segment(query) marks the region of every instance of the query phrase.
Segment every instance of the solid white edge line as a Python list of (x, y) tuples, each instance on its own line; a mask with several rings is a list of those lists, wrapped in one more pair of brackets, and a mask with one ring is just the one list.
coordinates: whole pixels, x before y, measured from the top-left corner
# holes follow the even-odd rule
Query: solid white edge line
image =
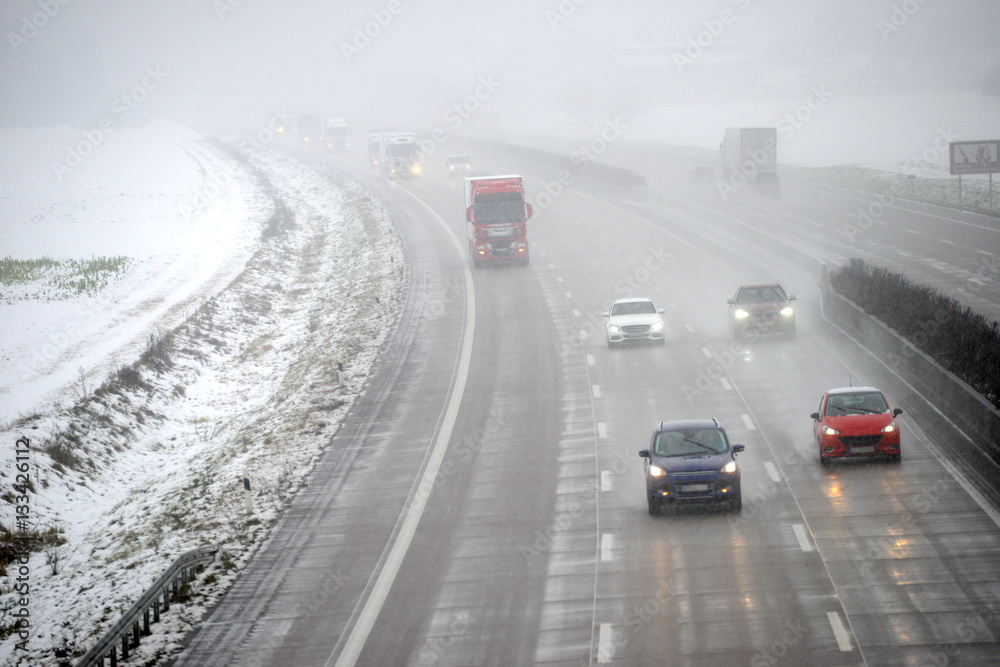
[(827, 616), (835, 636), (839, 649), (843, 652), (848, 652), (853, 651), (853, 646), (848, 632), (839, 614), (835, 612), (827, 612)]
[(610, 662), (611, 658), (611, 627), (609, 623), (602, 623), (599, 630), (598, 653), (598, 663), (602, 664)]
[[(445, 415), (419, 486), (383, 567), (335, 663), (336, 667), (352, 667), (356, 663), (386, 599), (414, 536), (448, 446), (457, 417), (468, 377), (471, 360), (475, 326), (476, 305), (472, 273), (465, 259), (465, 248), (443, 219), (424, 202), (404, 188), (400, 188), (426, 209), (448, 234), (463, 262), (463, 274), (466, 292), (466, 318), (460, 359)], [(333, 658), (332, 653), (325, 664), (329, 666)]]
[(809, 537), (804, 524), (798, 523), (794, 523), (792, 527), (800, 547), (803, 552), (810, 552), (814, 550), (813, 545)]

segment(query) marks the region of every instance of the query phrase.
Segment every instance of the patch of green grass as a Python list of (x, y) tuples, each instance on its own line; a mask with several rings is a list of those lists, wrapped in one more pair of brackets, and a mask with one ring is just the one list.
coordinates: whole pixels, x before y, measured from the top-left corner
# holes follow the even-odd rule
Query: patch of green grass
[(7, 256), (0, 259), (0, 300), (9, 303), (27, 300), (40, 300), (44, 301), (63, 300), (80, 296), (91, 296), (101, 291), (114, 281), (124, 275), (133, 263), (131, 258), (124, 256), (105, 257), (99, 256), (86, 260), (58, 260), (45, 256), (38, 259), (17, 259)]

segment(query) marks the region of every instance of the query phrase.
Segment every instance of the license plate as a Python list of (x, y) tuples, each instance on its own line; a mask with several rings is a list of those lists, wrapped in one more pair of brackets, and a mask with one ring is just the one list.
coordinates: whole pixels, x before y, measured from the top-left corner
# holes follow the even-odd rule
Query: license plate
[(867, 454), (874, 453), (875, 449), (874, 446), (861, 446), (857, 447), (851, 447), (849, 451), (853, 454)]
[(679, 490), (683, 493), (706, 492), (710, 489), (708, 484), (690, 484), (688, 485), (682, 485)]

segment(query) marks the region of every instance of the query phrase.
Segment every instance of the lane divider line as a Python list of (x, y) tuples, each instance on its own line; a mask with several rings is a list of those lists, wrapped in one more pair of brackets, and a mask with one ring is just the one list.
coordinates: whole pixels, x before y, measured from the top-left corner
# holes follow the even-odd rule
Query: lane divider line
[(848, 632), (839, 614), (835, 612), (827, 612), (827, 616), (834, 633), (839, 649), (843, 652), (848, 652), (853, 651), (853, 646)]
[(757, 430), (752, 420), (749, 415), (745, 414), (741, 414), (741, 417), (745, 425), (748, 430)]
[(609, 470), (602, 470), (600, 475), (601, 483), (601, 490), (606, 492), (613, 490), (613, 481), (612, 472)]
[(601, 664), (609, 663), (611, 660), (611, 627), (609, 623), (601, 623), (599, 631), (598, 652), (597, 661)]
[(792, 527), (800, 547), (803, 552), (810, 552), (814, 550), (814, 547), (807, 532), (804, 524), (799, 523), (795, 523)]
[(605, 562), (612, 560), (611, 552), (613, 547), (613, 535), (609, 533), (602, 534), (601, 547), (601, 560)]
[(765, 461), (764, 466), (772, 482), (779, 483), (782, 481), (781, 473), (773, 463), (769, 461)]
[(594, 398), (597, 398), (601, 397), (601, 390), (599, 385), (595, 384), (593, 385), (592, 386), (592, 394)]

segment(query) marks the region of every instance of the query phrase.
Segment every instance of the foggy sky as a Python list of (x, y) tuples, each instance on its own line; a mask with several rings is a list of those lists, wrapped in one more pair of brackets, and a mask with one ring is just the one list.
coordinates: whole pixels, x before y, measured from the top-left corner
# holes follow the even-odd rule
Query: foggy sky
[[(774, 83), (834, 78), (842, 91), (865, 95), (946, 89), (983, 91), (1000, 96), (1000, 1), (890, 0), (774, 0), (660, 1), (554, 0), (534, 2), (517, 0), (480, 6), (461, 0), (388, 0), (384, 1), (258, 0), (3, 0), (0, 15), (4, 36), (0, 61), (0, 126), (90, 125), (106, 115), (116, 99), (145, 84), (147, 88), (131, 122), (162, 115), (209, 127), (252, 110), (275, 107), (334, 115), (359, 116), (414, 126), (435, 122), (456, 101), (473, 94), (484, 79), (496, 84), (482, 108), (525, 113), (555, 109), (568, 114), (610, 114), (662, 105), (732, 102), (783, 93)], [(705, 45), (690, 65), (672, 61), (698, 39)]]

